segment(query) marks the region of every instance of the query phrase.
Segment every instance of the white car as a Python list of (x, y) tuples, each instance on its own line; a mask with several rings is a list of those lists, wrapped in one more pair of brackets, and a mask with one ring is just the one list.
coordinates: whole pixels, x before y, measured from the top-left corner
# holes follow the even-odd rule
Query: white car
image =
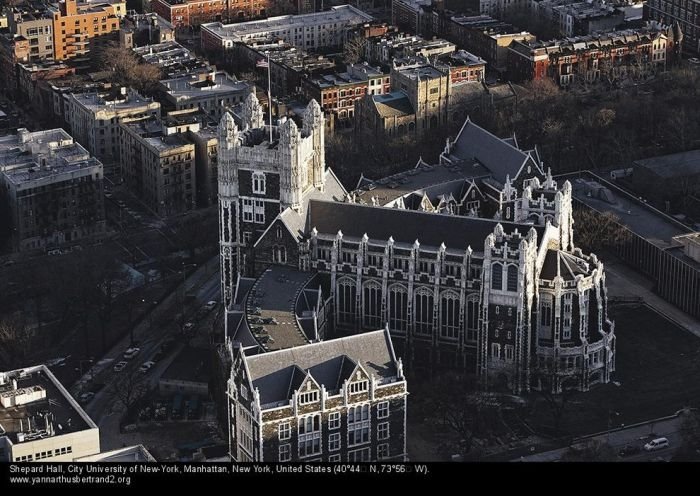
[(184, 330), (187, 331), (191, 331), (194, 327), (194, 323), (190, 322), (188, 322), (184, 324)]
[(208, 301), (204, 306), (207, 310), (212, 310), (217, 306), (218, 302), (213, 300), (212, 301)]
[(148, 362), (144, 362), (139, 369), (139, 372), (143, 373), (147, 373), (155, 364), (155, 362), (153, 361), (146, 361)]
[(140, 348), (136, 347), (132, 348), (128, 348), (123, 354), (123, 357), (128, 360), (129, 359), (133, 358), (135, 356), (140, 352)]
[(115, 365), (113, 370), (116, 372), (120, 372), (129, 364), (125, 361), (120, 361)]

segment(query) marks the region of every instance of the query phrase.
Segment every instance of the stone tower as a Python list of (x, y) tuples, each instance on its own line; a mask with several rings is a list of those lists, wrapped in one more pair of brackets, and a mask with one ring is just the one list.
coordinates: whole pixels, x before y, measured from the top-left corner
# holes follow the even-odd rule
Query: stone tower
[(228, 307), (232, 300), (237, 276), (252, 276), (254, 269), (254, 256), (253, 245), (278, 214), (289, 207), (301, 214), (307, 193), (314, 189), (323, 190), (325, 169), (324, 134), (324, 116), (317, 102), (313, 99), (305, 109), (303, 125), (300, 130), (293, 120), (282, 117), (276, 126), (265, 126), (262, 109), (256, 97), (252, 94), (247, 97), (243, 105), (240, 131), (229, 113), (225, 113), (219, 124), (219, 168), (220, 244), (221, 248), (222, 292), (224, 304)]
[(236, 251), (238, 204), (238, 184), (232, 168), (224, 165), (230, 163), (233, 151), (239, 140), (239, 131), (230, 113), (226, 112), (222, 117), (218, 128), (219, 158), (218, 179), (220, 256), (221, 284), (221, 292), (223, 301), (227, 308), (233, 296), (232, 290), (236, 280)]

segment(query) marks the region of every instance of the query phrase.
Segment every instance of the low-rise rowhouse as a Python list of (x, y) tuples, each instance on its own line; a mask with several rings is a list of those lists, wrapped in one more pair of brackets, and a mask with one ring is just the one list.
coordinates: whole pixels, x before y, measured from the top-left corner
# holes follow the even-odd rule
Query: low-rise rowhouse
[(535, 36), (525, 31), (520, 31), (512, 25), (484, 15), (478, 16), (452, 16), (446, 26), (445, 37), (462, 48), (484, 59), (492, 69), (501, 72), (505, 72), (508, 58), (508, 48), (513, 41), (535, 41)]
[(513, 41), (508, 50), (508, 78), (516, 82), (549, 78), (562, 87), (577, 83), (592, 83), (603, 79), (609, 81), (631, 77), (642, 77), (659, 70), (664, 70), (677, 56), (677, 46), (673, 28), (652, 24), (642, 29), (628, 30), (548, 41)]
[(407, 389), (401, 360), (395, 355), (388, 330), (380, 330), (352, 336), (248, 356), (239, 343), (231, 346), (232, 366), (228, 389), (230, 429), (230, 454), (233, 460), (240, 462), (251, 461), (283, 462), (300, 461), (355, 462), (381, 460), (406, 461), (406, 411)]
[(355, 103), (367, 95), (378, 95), (388, 93), (390, 89), (390, 76), (382, 72), (380, 68), (372, 67), (365, 63), (348, 65), (345, 72), (324, 75), (319, 77), (302, 79), (302, 93), (307, 100), (314, 99), (319, 102), (327, 117), (338, 121), (333, 127), (344, 127), (351, 126), (355, 113)]

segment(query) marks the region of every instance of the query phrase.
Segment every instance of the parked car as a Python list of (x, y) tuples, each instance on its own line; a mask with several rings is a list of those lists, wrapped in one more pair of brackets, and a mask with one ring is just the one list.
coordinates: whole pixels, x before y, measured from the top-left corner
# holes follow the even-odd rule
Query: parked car
[(119, 361), (114, 367), (114, 371), (116, 372), (120, 372), (127, 366), (127, 362), (123, 361)]
[(654, 451), (662, 449), (669, 447), (668, 439), (664, 437), (660, 437), (652, 440), (644, 445), (644, 451)]
[(90, 402), (94, 397), (95, 393), (91, 391), (87, 391), (89, 392), (82, 393), (79, 398), (79, 402), (82, 404), (86, 404)]
[(639, 453), (641, 450), (640, 446), (634, 445), (626, 445), (618, 452), (619, 456), (623, 457)]
[(123, 357), (128, 360), (129, 359), (133, 358), (135, 356), (140, 352), (140, 348), (136, 347), (135, 347), (127, 349), (123, 354)]
[(211, 301), (209, 301), (204, 305), (207, 310), (212, 310), (217, 306), (218, 302), (213, 300)]
[(155, 364), (155, 362), (153, 361), (146, 361), (148, 362), (144, 362), (139, 369), (139, 372), (143, 373), (147, 373)]

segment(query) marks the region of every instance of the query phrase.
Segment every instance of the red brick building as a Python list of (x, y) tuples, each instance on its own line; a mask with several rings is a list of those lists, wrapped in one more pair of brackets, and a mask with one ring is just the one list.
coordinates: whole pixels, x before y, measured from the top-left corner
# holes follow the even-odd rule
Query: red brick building
[(297, 9), (295, 3), (287, 0), (152, 0), (151, 5), (152, 11), (169, 21), (176, 27), (195, 26), (210, 22), (234, 20), (246, 20), (289, 13), (296, 13)]
[(8, 95), (13, 95), (17, 90), (17, 64), (29, 61), (30, 51), (29, 40), (23, 36), (19, 35), (6, 34), (0, 36), (0, 93), (4, 93)]
[(663, 70), (676, 58), (676, 47), (673, 29), (669, 27), (649, 26), (643, 29), (622, 31), (542, 42), (515, 41), (510, 45), (508, 55), (508, 77), (515, 82), (550, 78), (560, 86), (568, 86), (577, 82), (592, 83), (602, 79), (614, 81), (633, 77), (645, 77), (659, 70)]

